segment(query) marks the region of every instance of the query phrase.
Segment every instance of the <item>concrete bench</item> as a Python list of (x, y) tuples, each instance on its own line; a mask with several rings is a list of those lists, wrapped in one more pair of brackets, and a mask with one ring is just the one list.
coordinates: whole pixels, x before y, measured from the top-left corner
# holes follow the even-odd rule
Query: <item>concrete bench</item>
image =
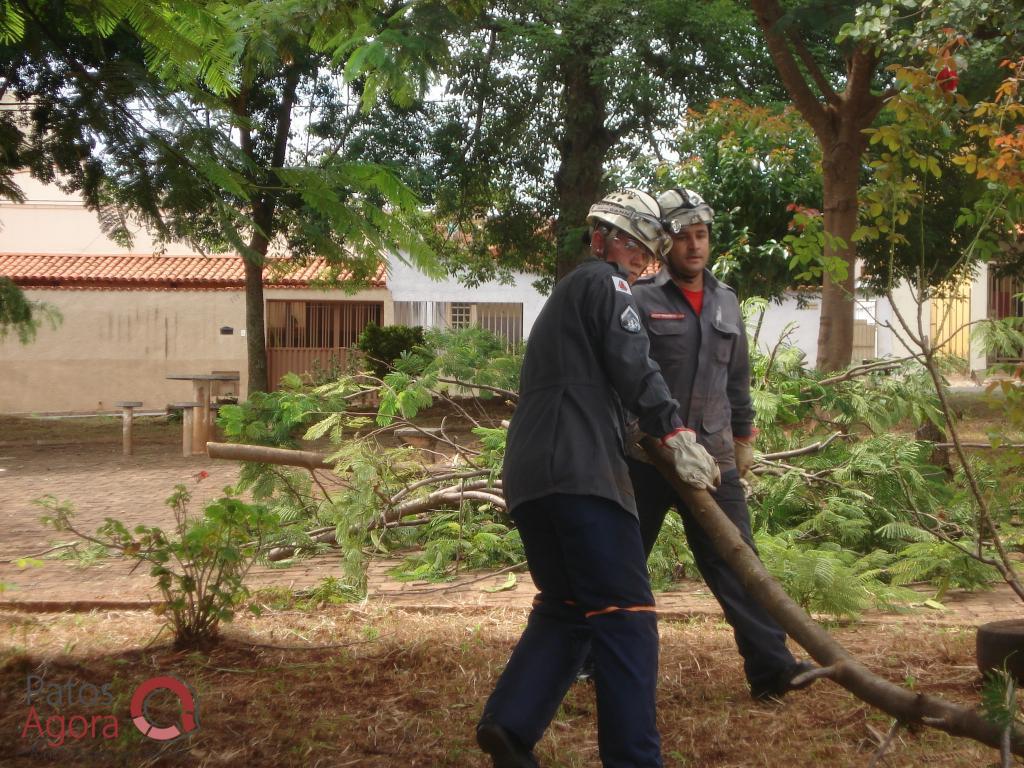
[(173, 403), (168, 406), (168, 412), (179, 410), (182, 412), (182, 454), (185, 458), (191, 456), (193, 452), (193, 423), (195, 416), (196, 409), (202, 405), (196, 401), (183, 402)]
[(133, 425), (134, 409), (143, 406), (142, 401), (121, 401), (114, 404), (122, 409), (122, 441), (123, 455), (128, 456), (133, 454), (133, 442), (132, 429)]

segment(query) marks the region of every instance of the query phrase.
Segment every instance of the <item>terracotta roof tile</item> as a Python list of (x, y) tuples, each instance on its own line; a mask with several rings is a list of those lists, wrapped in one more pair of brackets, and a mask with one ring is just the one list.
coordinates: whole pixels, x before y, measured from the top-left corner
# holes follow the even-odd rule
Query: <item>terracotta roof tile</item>
[[(232, 288), (245, 287), (244, 261), (239, 255), (190, 256), (34, 254), (0, 253), (0, 276), (10, 277), (17, 284), (28, 287), (127, 288)], [(285, 265), (283, 260), (274, 261), (264, 269), (265, 285), (277, 287), (304, 287), (326, 275), (326, 263), (319, 259), (307, 265), (298, 266), (282, 274), (273, 267)], [(374, 287), (385, 286), (386, 274), (383, 263), (369, 283)], [(342, 272), (339, 276), (340, 282), (350, 278), (351, 272)]]

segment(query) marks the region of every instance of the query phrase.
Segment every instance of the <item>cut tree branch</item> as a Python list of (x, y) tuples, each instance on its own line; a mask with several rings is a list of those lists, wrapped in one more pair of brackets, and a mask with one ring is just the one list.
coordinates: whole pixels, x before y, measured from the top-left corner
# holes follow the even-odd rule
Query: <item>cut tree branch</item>
[[(804, 648), (823, 667), (830, 668), (829, 677), (861, 700), (889, 714), (901, 722), (926, 724), (953, 735), (970, 738), (997, 749), (1002, 745), (1003, 729), (984, 718), (976, 711), (934, 695), (911, 691), (876, 675), (859, 662), (808, 615), (767, 571), (753, 550), (742, 539), (737, 528), (725, 515), (707, 491), (695, 489), (682, 483), (673, 470), (662, 458), (657, 442), (646, 436), (642, 442), (652, 462), (671, 484), (711, 539), (718, 554), (725, 559), (747, 589), (791, 637)], [(1024, 755), (1024, 733), (1016, 726), (1009, 739), (1013, 754)]]

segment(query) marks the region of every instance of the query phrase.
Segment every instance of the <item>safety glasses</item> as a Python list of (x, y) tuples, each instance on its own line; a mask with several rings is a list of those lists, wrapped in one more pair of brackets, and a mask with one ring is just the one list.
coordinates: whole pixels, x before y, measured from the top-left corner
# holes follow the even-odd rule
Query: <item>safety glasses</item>
[(638, 235), (642, 239), (652, 241), (659, 241), (663, 235), (661, 220), (652, 215), (644, 214), (627, 207), (608, 202), (600, 202), (591, 207), (591, 212), (614, 214), (622, 217), (628, 220), (633, 230), (632, 234)]
[(641, 255), (648, 261), (652, 261), (655, 257), (648, 248), (637, 240), (625, 234), (620, 231), (613, 235), (611, 239), (619, 243), (626, 251), (640, 251)]

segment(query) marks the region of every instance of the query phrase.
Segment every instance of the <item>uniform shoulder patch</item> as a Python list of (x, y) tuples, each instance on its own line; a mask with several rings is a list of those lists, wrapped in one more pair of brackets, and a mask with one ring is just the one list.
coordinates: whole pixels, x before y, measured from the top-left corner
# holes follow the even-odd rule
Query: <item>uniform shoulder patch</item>
[(631, 295), (630, 286), (626, 280), (612, 274), (611, 279), (616, 291)]
[(620, 314), (620, 324), (625, 330), (631, 333), (639, 333), (642, 327), (639, 316), (634, 307), (630, 305)]

